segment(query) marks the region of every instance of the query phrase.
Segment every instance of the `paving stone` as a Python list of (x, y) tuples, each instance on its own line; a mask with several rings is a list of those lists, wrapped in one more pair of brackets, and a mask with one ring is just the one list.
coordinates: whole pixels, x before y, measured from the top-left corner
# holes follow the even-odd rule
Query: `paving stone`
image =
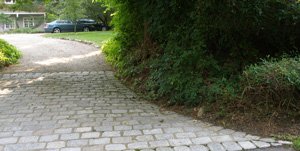
[(113, 131), (113, 126), (98, 126), (93, 128), (95, 129), (95, 130), (100, 132), (109, 131)]
[(62, 148), (61, 151), (81, 151), (81, 148)]
[(112, 143), (119, 144), (117, 143), (125, 144), (133, 142), (132, 137), (114, 137), (116, 138), (112, 138)]
[(83, 146), (82, 151), (104, 151), (104, 146), (102, 145), (98, 145), (94, 146), (90, 146), (84, 147)]
[(61, 129), (57, 129), (53, 132), (57, 134), (62, 134), (71, 133), (72, 132), (72, 128), (63, 128)]
[(181, 128), (166, 128), (163, 130), (167, 133), (178, 133), (183, 132), (183, 129)]
[(207, 145), (210, 150), (211, 151), (226, 151), (222, 145), (218, 143), (211, 143)]
[(177, 146), (179, 147), (174, 147), (174, 150), (177, 151), (190, 151), (192, 150), (188, 147), (184, 146)]
[(102, 135), (102, 137), (117, 137), (121, 136), (121, 132), (119, 131), (107, 131), (109, 132), (104, 132)]
[(247, 150), (250, 149), (255, 149), (256, 147), (254, 144), (249, 141), (244, 141), (246, 142), (238, 142), (238, 143), (242, 148)]
[(44, 136), (41, 136), (39, 141), (42, 142), (49, 142), (58, 140), (59, 136), (60, 135), (48, 135)]
[(134, 125), (133, 128), (135, 130), (141, 130), (152, 129), (152, 125), (150, 124), (146, 124), (148, 125)]
[(86, 139), (81, 140), (83, 139), (80, 140), (71, 140), (67, 142), (67, 146), (70, 147), (87, 146), (86, 145), (88, 144), (88, 140)]
[(149, 142), (151, 148), (164, 147), (168, 147), (169, 146), (169, 142), (166, 140), (161, 140), (159, 141), (153, 141)]
[(292, 145), (293, 143), (289, 141), (280, 141), (282, 140), (278, 141), (278, 143), (285, 145)]
[(169, 141), (172, 146), (180, 146), (193, 144), (192, 143), (190, 139), (170, 139)]
[(60, 138), (62, 140), (72, 140), (80, 138), (79, 137), (79, 133), (73, 133), (69, 134), (62, 134)]
[(100, 137), (100, 133), (98, 132), (90, 132), (86, 133), (82, 133), (81, 139), (82, 138), (99, 138)]
[(207, 144), (212, 142), (212, 141), (210, 137), (198, 137), (200, 138), (195, 138), (191, 139), (194, 144), (201, 144), (199, 145), (203, 144)]
[(235, 133), (235, 131), (230, 129), (223, 129), (218, 132), (220, 134), (229, 135)]
[(233, 135), (231, 136), (240, 137), (245, 137), (246, 135), (246, 133), (242, 132), (235, 132), (231, 134)]
[(196, 134), (191, 132), (187, 132), (185, 133), (178, 133), (174, 135), (178, 138), (195, 138), (196, 136)]
[(9, 144), (17, 143), (18, 139), (18, 137), (10, 137), (6, 138), (0, 138), (0, 145), (4, 145)]
[(226, 150), (231, 151), (238, 151), (242, 150), (242, 147), (235, 142), (226, 142), (222, 143)]
[[(156, 150), (150, 149), (142, 149), (139, 151), (154, 151)], [(136, 151), (135, 149), (134, 151)]]
[(271, 145), (277, 147), (278, 146), (282, 146), (282, 144), (278, 143), (271, 143)]
[(66, 143), (63, 141), (59, 141), (55, 142), (51, 142), (47, 144), (47, 148), (50, 149), (57, 149), (62, 148), (66, 146)]
[(33, 133), (33, 131), (16, 131), (13, 136), (31, 136)]
[(244, 137), (233, 136), (233, 139), (238, 142), (240, 142), (243, 141), (241, 142), (248, 141), (249, 141), (249, 139)]
[(233, 141), (233, 138), (231, 136), (227, 135), (223, 135), (221, 136), (212, 136), (211, 139), (215, 142), (224, 142)]
[(0, 138), (3, 137), (8, 137), (13, 136), (13, 132), (0, 132)]
[(209, 151), (208, 148), (202, 145), (192, 145), (194, 146), (190, 146), (191, 151)]
[(43, 149), (46, 145), (46, 143), (27, 143), (25, 144), (14, 144), (6, 145), (4, 149), (6, 151), (11, 151), (26, 150), (39, 150)]
[(158, 134), (162, 134), (162, 132), (163, 134), (162, 129), (153, 129), (151, 130), (143, 130), (143, 133), (146, 135)]
[(153, 141), (154, 139), (155, 138), (151, 135), (144, 135), (140, 136), (136, 136), (136, 140), (139, 141), (143, 142), (144, 141)]
[(34, 130), (33, 135), (37, 136), (36, 135), (40, 136), (51, 135), (53, 134), (53, 130), (49, 129), (47, 130), (41, 130), (35, 131)]
[(129, 131), (124, 131), (124, 136), (135, 136), (142, 135), (142, 132), (139, 130), (131, 130)]
[(271, 143), (275, 143), (276, 142), (275, 139), (271, 138), (263, 138), (259, 140), (261, 141)]
[(39, 137), (37, 136), (25, 136), (27, 137), (22, 137), (19, 139), (19, 143), (36, 143), (37, 142)]
[(126, 146), (122, 144), (110, 144), (105, 146), (105, 150), (111, 151), (124, 150), (126, 149)]
[(148, 148), (148, 143), (146, 142), (135, 142), (137, 143), (132, 143), (128, 144), (128, 148), (131, 149), (141, 149)]
[(75, 132), (91, 132), (92, 131), (92, 127), (79, 127), (81, 128), (77, 128), (76, 127)]
[(259, 141), (251, 141), (259, 148), (266, 148), (272, 146), (270, 144), (265, 142)]
[(118, 131), (127, 130), (132, 130), (132, 126), (126, 126), (122, 125), (120, 126), (116, 126), (115, 125), (114, 130)]
[(247, 138), (251, 140), (259, 140), (261, 138), (258, 136), (250, 135), (246, 135), (245, 138)]
[(156, 151), (174, 151), (172, 148), (168, 147), (159, 147), (161, 148), (157, 148)]
[(110, 138), (100, 138), (98, 139), (90, 139), (89, 142), (90, 145), (96, 145), (105, 144), (109, 144), (110, 142)]

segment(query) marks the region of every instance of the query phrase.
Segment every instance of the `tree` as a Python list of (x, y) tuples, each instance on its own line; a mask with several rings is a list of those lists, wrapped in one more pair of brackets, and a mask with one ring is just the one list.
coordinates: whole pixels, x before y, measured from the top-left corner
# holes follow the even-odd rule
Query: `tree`
[(83, 0), (83, 5), (84, 15), (88, 18), (95, 20), (98, 22), (102, 22), (105, 26), (109, 26), (110, 23), (112, 19), (112, 15), (114, 11), (112, 9), (108, 9), (104, 4), (103, 2), (96, 2), (93, 0)]
[(9, 23), (13, 21), (9, 18), (9, 16), (4, 14), (0, 14), (0, 23)]
[(60, 18), (61, 12), (63, 10), (64, 6), (63, 7), (63, 2), (58, 0), (57, 1), (55, 0), (48, 0), (46, 1), (45, 2), (45, 9), (47, 13), (47, 22), (50, 22), (55, 20), (59, 18)]
[(10, 7), (8, 8), (14, 11), (27, 11), (31, 12), (40, 11), (44, 11), (44, 1), (42, 0), (20, 0), (15, 2), (17, 3), (13, 5), (8, 6)]
[(74, 33), (75, 31), (76, 33), (77, 25), (77, 20), (83, 17), (84, 17), (83, 11), (81, 7), (82, 1), (83, 0), (65, 0), (62, 2), (63, 8), (61, 12), (61, 18), (70, 20), (75, 23)]

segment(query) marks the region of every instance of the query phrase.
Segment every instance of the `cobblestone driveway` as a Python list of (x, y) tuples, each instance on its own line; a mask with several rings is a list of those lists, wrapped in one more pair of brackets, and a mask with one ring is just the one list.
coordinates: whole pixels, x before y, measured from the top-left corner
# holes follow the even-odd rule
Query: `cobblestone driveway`
[(85, 72), (82, 71), (78, 72), (74, 72), (18, 73), (14, 73), (0, 74), (0, 151), (44, 150), (59, 151), (91, 151), (114, 150), (134, 150), (181, 151), (189, 150), (200, 151), (244, 150), (262, 148), (281, 145), (281, 144), (271, 139), (249, 135), (244, 133), (222, 128), (171, 112), (166, 111), (162, 112), (156, 106), (139, 99), (136, 95), (124, 86), (116, 79), (111, 71), (105, 71)]

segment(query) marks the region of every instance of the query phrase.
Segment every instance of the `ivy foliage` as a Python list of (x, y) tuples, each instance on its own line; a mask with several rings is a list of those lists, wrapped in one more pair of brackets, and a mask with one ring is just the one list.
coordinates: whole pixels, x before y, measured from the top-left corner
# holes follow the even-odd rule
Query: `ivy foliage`
[(117, 11), (114, 15), (113, 23), (118, 35), (104, 47), (104, 51), (108, 56), (108, 60), (118, 69), (120, 76), (126, 79), (132, 80), (140, 90), (146, 91), (150, 97), (159, 98), (167, 98), (171, 104), (178, 104), (195, 105), (206, 102), (211, 102), (220, 99), (229, 99), (236, 97), (239, 87), (237, 80), (243, 69), (247, 66), (258, 61), (267, 56), (278, 57), (285, 53), (293, 55), (299, 53), (300, 43), (300, 1), (290, 0), (190, 0), (171, 0), (167, 1), (161, 0), (100, 0)]

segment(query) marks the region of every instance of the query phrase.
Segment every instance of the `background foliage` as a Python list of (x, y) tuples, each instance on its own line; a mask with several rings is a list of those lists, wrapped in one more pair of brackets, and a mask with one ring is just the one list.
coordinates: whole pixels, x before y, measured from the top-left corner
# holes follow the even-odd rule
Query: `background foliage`
[(92, 19), (107, 26), (109, 26), (112, 18), (111, 14), (113, 13), (113, 10), (106, 7), (103, 2), (96, 2), (93, 0), (58, 0), (54, 1), (50, 0), (46, 0), (45, 2), (45, 6), (47, 14), (47, 21), (49, 22), (53, 21), (57, 19), (64, 19), (73, 20), (73, 21), (78, 19), (85, 18)]

